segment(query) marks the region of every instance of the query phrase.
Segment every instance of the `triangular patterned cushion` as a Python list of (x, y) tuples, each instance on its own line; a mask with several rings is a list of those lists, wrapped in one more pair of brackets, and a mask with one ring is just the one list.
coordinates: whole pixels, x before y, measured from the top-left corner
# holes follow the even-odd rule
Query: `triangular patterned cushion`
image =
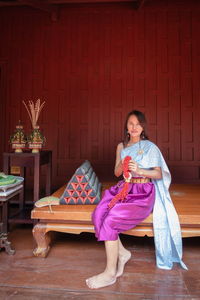
[(101, 189), (101, 184), (98, 179), (89, 161), (86, 160), (75, 172), (74, 174), (68, 183), (64, 192), (60, 199), (60, 204), (96, 204), (100, 201)]

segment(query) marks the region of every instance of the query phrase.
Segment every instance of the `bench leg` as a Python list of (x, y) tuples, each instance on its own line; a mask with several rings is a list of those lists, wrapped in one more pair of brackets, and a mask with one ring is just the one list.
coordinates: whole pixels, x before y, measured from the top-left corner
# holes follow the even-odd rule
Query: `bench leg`
[(46, 257), (50, 249), (50, 247), (49, 245), (51, 240), (50, 236), (50, 232), (48, 232), (47, 224), (43, 223), (38, 223), (34, 226), (33, 231), (33, 235), (37, 245), (33, 252), (34, 256), (45, 257)]

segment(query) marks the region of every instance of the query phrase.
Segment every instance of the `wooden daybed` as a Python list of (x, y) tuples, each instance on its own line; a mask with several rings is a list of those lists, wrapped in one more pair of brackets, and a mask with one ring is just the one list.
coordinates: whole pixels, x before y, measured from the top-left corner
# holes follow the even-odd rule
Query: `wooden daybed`
[[(50, 233), (52, 231), (79, 234), (82, 232), (95, 232), (91, 220), (91, 214), (95, 207), (95, 205), (60, 205), (56, 206), (52, 206), (52, 212), (49, 207), (34, 208), (31, 213), (31, 218), (39, 220), (33, 229), (33, 235), (37, 244), (36, 248), (33, 252), (35, 256), (46, 257), (49, 251), (51, 238)], [(170, 188), (170, 193), (179, 217), (183, 237), (189, 237), (200, 236), (200, 185), (184, 184), (172, 184)], [(136, 236), (145, 236), (153, 237), (152, 214), (141, 223), (141, 224), (134, 228), (123, 233)], [(64, 190), (65, 186), (63, 186), (52, 195), (60, 198)], [(103, 190), (114, 184), (112, 182), (103, 184)]]

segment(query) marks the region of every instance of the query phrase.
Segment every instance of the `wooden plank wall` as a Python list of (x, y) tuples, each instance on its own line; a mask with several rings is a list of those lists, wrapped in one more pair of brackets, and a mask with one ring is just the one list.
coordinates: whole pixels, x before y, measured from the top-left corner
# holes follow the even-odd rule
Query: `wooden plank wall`
[(53, 23), (48, 13), (26, 7), (0, 8), (0, 33), (1, 99), (2, 136), (0, 144), (0, 152), (11, 150), (8, 144), (9, 136), (13, 131), (19, 119), (23, 122), (26, 132), (30, 132), (30, 123), (22, 102), (39, 98), (46, 102), (39, 124), (47, 140), (46, 149), (53, 149), (53, 182), (56, 187), (67, 181), (80, 163), (86, 159), (90, 160), (101, 181), (112, 177), (116, 146), (122, 137), (124, 119), (127, 113), (134, 108), (146, 113), (149, 124), (149, 135), (152, 141), (156, 142), (163, 152), (172, 172), (174, 182), (200, 182), (200, 90), (199, 86), (200, 74), (200, 1), (186, 1), (148, 1), (141, 10), (135, 11), (130, 4), (107, 4), (69, 5), (60, 7), (58, 21)]

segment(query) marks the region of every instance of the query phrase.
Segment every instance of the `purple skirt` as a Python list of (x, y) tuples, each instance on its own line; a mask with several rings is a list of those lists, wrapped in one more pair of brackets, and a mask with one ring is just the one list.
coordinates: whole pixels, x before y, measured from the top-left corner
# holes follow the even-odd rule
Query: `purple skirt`
[(129, 186), (128, 194), (123, 202), (118, 201), (113, 208), (109, 209), (108, 206), (109, 203), (118, 192), (122, 189), (124, 181), (123, 180), (118, 182), (119, 183), (105, 191), (102, 199), (94, 211), (92, 215), (92, 219), (95, 229), (95, 234), (98, 240), (98, 241), (117, 240), (119, 233), (123, 232), (132, 228), (143, 221), (143, 220), (149, 216), (153, 209), (155, 198), (155, 188), (153, 182), (143, 183), (130, 183)]

